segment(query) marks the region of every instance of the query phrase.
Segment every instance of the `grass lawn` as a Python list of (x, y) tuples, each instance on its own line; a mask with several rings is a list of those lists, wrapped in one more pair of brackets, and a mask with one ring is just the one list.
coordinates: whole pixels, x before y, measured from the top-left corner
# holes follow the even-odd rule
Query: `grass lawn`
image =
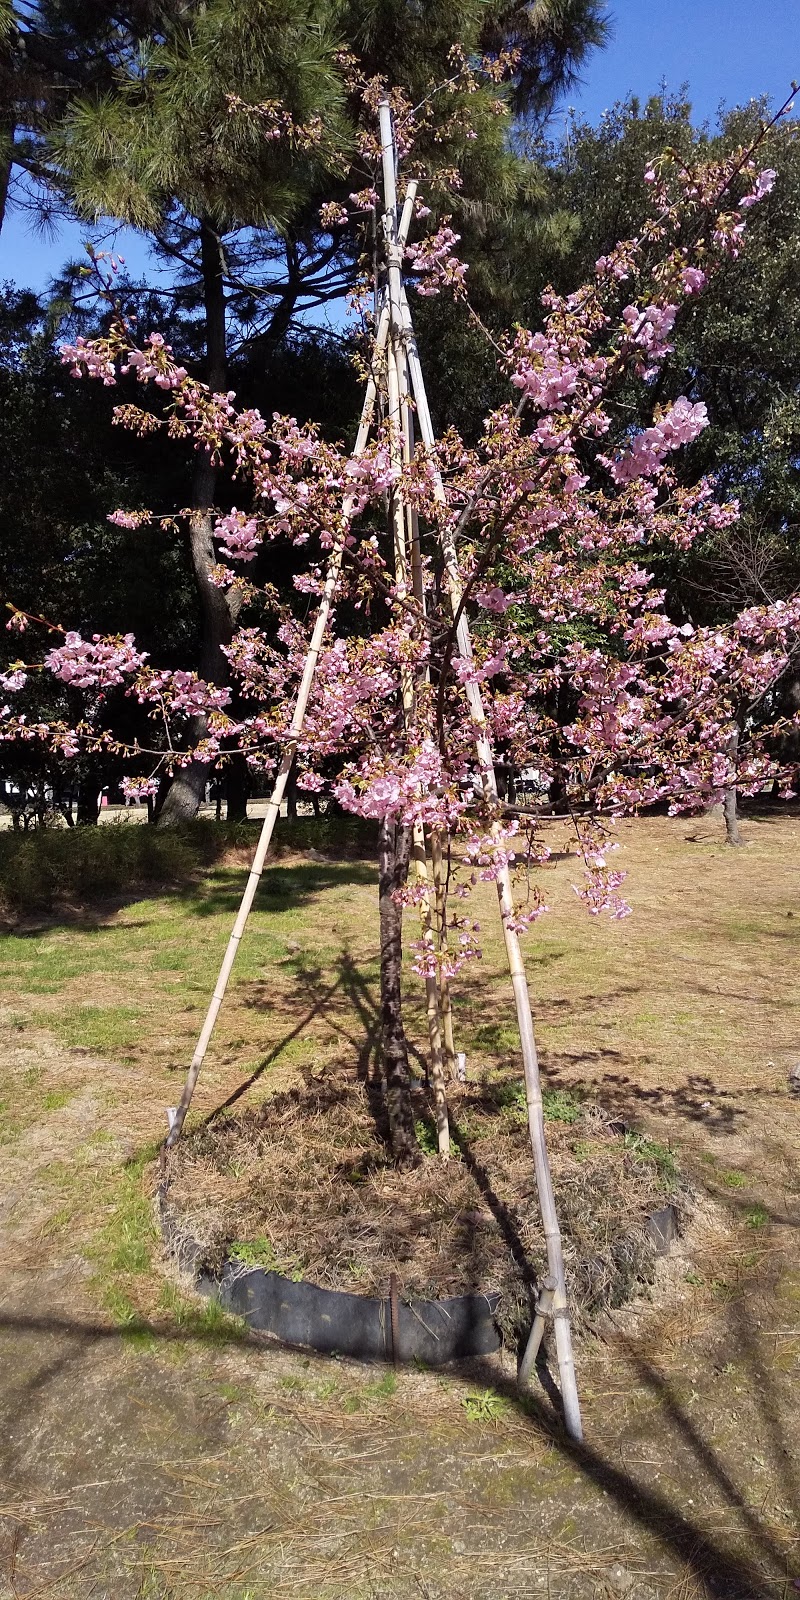
[[(584, 1090), (664, 1142), (681, 1139), (712, 1168), (722, 1160), (720, 1184), (746, 1203), (759, 1172), (738, 1173), (716, 1155), (717, 1134), (743, 1132), (736, 1103), (746, 1092), (766, 1148), (781, 1162), (786, 1130), (769, 1127), (769, 1102), (785, 1088), (787, 1070), (800, 1051), (800, 997), (792, 978), (800, 942), (800, 880), (795, 859), (800, 821), (781, 818), (750, 823), (746, 848), (728, 849), (714, 823), (660, 819), (623, 825), (618, 860), (626, 869), (634, 915), (621, 923), (589, 918), (571, 891), (580, 869), (560, 852), (564, 829), (550, 828), (555, 861), (539, 874), (551, 912), (528, 934), (524, 945), (546, 1088)], [(221, 960), (244, 881), (249, 846), (239, 842), (218, 864), (163, 892), (31, 917), (0, 938), (0, 971), (9, 1023), (19, 1040), (43, 1032), (73, 1053), (66, 1074), (62, 1057), (28, 1070), (0, 1100), (0, 1138), (61, 1108), (86, 1080), (105, 1105), (110, 1132), (129, 1085), (145, 1152), (162, 1133), (165, 1107), (177, 1099)], [(378, 995), (376, 869), (372, 860), (319, 860), (315, 852), (279, 860), (266, 870), (194, 1104), (201, 1116), (226, 1101), (243, 1106), (297, 1083), (303, 1069), (332, 1063), (377, 1065)], [(484, 946), (483, 961), (465, 968), (453, 988), (457, 1046), (466, 1052), (469, 1070), (513, 1067), (518, 1050), (493, 888), (480, 885), (477, 898)], [(421, 1065), (426, 1036), (421, 985), (407, 974), (407, 1025), (412, 1051)], [(81, 1065), (81, 1054), (104, 1057), (115, 1067), (110, 1077)]]
[[(490, 1385), (406, 1375), (378, 1392), (381, 1375), (332, 1371), (294, 1356), (255, 1357), (220, 1314), (196, 1301), (162, 1267), (147, 1187), (147, 1170), (182, 1084), (242, 889), (248, 850), (241, 840), (150, 887), (104, 884), (105, 895), (20, 915), (0, 938), (0, 1201), (6, 1220), (8, 1329), (17, 1329), (9, 1394), (11, 1438), (32, 1423), (30, 1454), (16, 1456), (8, 1471), (56, 1495), (55, 1469), (41, 1439), (72, 1439), (70, 1401), (46, 1340), (73, 1340), (73, 1326), (96, 1329), (69, 1366), (77, 1407), (95, 1407), (102, 1372), (102, 1460), (81, 1456), (73, 1439), (62, 1471), (87, 1481), (129, 1482), (125, 1463), (114, 1466), (116, 1396), (160, 1385), (203, 1423), (199, 1445), (153, 1444), (152, 1479), (161, 1485), (167, 1456), (199, 1466), (213, 1446), (227, 1464), (211, 1496), (230, 1537), (241, 1531), (225, 1479), (236, 1440), (263, 1454), (266, 1413), (300, 1429), (289, 1451), (301, 1463), (309, 1427), (348, 1460), (342, 1432), (352, 1409), (371, 1419), (356, 1471), (364, 1493), (376, 1471), (384, 1493), (399, 1472), (404, 1496), (434, 1494), (427, 1474), (462, 1456), (472, 1498), (491, 1521), (547, 1493), (547, 1535), (561, 1550), (608, 1551), (664, 1567), (652, 1594), (703, 1595), (699, 1562), (756, 1561), (762, 1595), (781, 1595), (774, 1573), (789, 1564), (800, 1505), (795, 1445), (800, 1423), (800, 1279), (793, 1255), (800, 1189), (797, 1108), (786, 1092), (787, 1071), (800, 1056), (798, 818), (777, 815), (744, 822), (745, 848), (731, 851), (711, 820), (657, 819), (622, 825), (620, 856), (635, 914), (621, 924), (587, 918), (571, 889), (579, 870), (560, 853), (564, 833), (550, 829), (554, 858), (539, 879), (552, 912), (526, 938), (525, 951), (546, 1089), (592, 1094), (654, 1141), (673, 1147), (714, 1214), (662, 1287), (654, 1313), (624, 1326), (613, 1349), (584, 1343), (578, 1355), (590, 1443), (613, 1467), (568, 1459), (555, 1471), (552, 1439)], [(375, 1060), (378, 1007), (376, 866), (372, 859), (321, 859), (304, 848), (269, 865), (195, 1100), (195, 1118), (227, 1104), (240, 1108), (298, 1083), (305, 1068)], [(518, 1055), (493, 893), (480, 889), (484, 958), (455, 982), (456, 1043), (471, 1070), (514, 1068)], [(181, 1589), (166, 1563), (153, 1589), (119, 1588), (119, 1594), (271, 1596), (296, 1580), (271, 1546), (256, 1588), (232, 1581), (236, 1560), (221, 1563), (219, 1587)], [(379, 1592), (359, 1586), (372, 1552), (399, 1548), (415, 1572), (412, 1535), (387, 1524), (346, 1577), (326, 1578), (326, 1547), (309, 1559), (318, 1597)], [(425, 1580), (434, 1596), (484, 1593), (485, 1580), (468, 1575), (450, 1528), (447, 1547), (427, 1546)], [(228, 1421), (211, 1443), (200, 1394), (214, 1383), (261, 1399), (224, 1402)], [(409, 974), (407, 1028), (415, 1051), (425, 1050), (424, 996)], [(467, 1491), (457, 1480), (437, 1517), (448, 1529)], [(605, 1589), (571, 1587), (555, 1562), (553, 1595), (605, 1595)], [(127, 1512), (133, 1521), (151, 1490), (132, 1474)], [(104, 1328), (125, 1334), (126, 1358), (97, 1343)], [(509, 1467), (501, 1495), (487, 1461), (493, 1450)], [(517, 1520), (497, 1534), (499, 1552), (531, 1525)], [(50, 1556), (30, 1555), (37, 1581), (51, 1583)], [(425, 1593), (394, 1574), (380, 1594)], [(89, 1593), (90, 1557), (85, 1587), (53, 1587), (54, 1600)], [(41, 1533), (41, 1551), (56, 1549), (52, 1519)], [(644, 1515), (655, 1477), (661, 1501)], [(338, 1468), (328, 1485), (345, 1494)]]

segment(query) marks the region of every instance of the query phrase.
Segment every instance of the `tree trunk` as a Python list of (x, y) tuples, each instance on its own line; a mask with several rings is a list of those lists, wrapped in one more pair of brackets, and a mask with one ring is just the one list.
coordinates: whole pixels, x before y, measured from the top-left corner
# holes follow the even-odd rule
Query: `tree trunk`
[(226, 816), (229, 822), (247, 821), (247, 803), (250, 787), (250, 776), (245, 755), (240, 752), (230, 757), (225, 770)]
[(379, 885), (382, 1061), (385, 1080), (391, 1147), (396, 1161), (404, 1163), (416, 1160), (418, 1155), (411, 1098), (411, 1078), (402, 1015), (401, 977), (402, 963), (402, 909), (394, 896), (405, 884), (408, 874), (412, 837), (411, 829), (400, 827), (384, 818), (381, 824), (379, 840)]
[[(187, 766), (176, 772), (155, 824), (160, 828), (179, 825), (194, 819), (203, 800), (212, 767), (208, 764), (195, 759)], [(193, 742), (202, 738), (206, 730), (205, 718), (192, 718), (191, 735)]]
[(286, 792), (287, 814), (287, 819), (296, 820), (298, 815), (298, 791), (296, 773), (296, 768), (297, 764), (295, 759), (287, 779)]
[(14, 140), (16, 128), (13, 109), (9, 108), (7, 112), (0, 112), (0, 231), (3, 226), (13, 163)]
[[(735, 783), (725, 791), (723, 802), (723, 809), (726, 831), (726, 843), (732, 846), (740, 846), (742, 842), (738, 827), (737, 804), (737, 791)], [(735, 763), (738, 751), (739, 733), (738, 728), (729, 742), (728, 752)]]
[[(199, 451), (193, 475), (190, 527), (190, 551), (199, 595), (202, 623), (200, 674), (206, 681), (219, 686), (228, 680), (228, 663), (223, 648), (230, 643), (239, 604), (213, 585), (209, 575), (216, 562), (213, 541), (213, 507), (217, 473), (208, 453)], [(200, 219), (201, 260), (206, 328), (207, 382), (214, 393), (227, 391), (227, 364), (223, 252), (219, 235), (207, 219)], [(190, 820), (196, 816), (214, 765), (196, 759), (176, 773), (158, 817), (158, 826), (170, 826)], [(205, 715), (191, 720), (190, 731), (193, 745), (204, 739), (208, 729)]]
[(101, 789), (100, 779), (93, 773), (79, 776), (77, 803), (77, 822), (78, 826), (89, 825), (97, 825), (99, 816)]

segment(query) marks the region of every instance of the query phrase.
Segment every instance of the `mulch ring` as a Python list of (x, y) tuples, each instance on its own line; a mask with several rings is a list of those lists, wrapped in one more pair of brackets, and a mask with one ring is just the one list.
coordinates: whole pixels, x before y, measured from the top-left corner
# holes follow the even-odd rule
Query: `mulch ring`
[[(216, 1118), (184, 1137), (171, 1159), (170, 1200), (182, 1224), (202, 1245), (202, 1267), (218, 1273), (226, 1256), (329, 1288), (385, 1297), (390, 1273), (396, 1272), (401, 1296), (421, 1300), (495, 1289), (502, 1294), (498, 1322), (511, 1347), (529, 1326), (533, 1289), (546, 1264), (521, 1081), (507, 1074), (487, 1073), (482, 1082), (449, 1086), (453, 1158), (444, 1166), (438, 1158), (429, 1099), (421, 1088), (413, 1091), (421, 1160), (415, 1168), (397, 1169), (389, 1156), (381, 1088), (335, 1066), (243, 1113)], [(670, 1201), (685, 1215), (691, 1199), (671, 1152), (625, 1127), (595, 1103), (559, 1090), (544, 1094), (548, 1140), (574, 1323), (585, 1326), (604, 1309), (620, 1305), (654, 1273), (656, 1253), (647, 1225), (649, 1216)]]

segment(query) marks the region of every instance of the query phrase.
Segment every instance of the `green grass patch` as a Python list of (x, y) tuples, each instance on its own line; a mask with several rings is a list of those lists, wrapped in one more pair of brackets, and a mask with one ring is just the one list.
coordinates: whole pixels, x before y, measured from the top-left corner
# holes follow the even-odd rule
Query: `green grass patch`
[(227, 1253), (246, 1267), (257, 1267), (289, 1277), (296, 1282), (301, 1281), (303, 1275), (300, 1257), (288, 1259), (278, 1256), (270, 1240), (265, 1236), (260, 1236), (252, 1241), (234, 1241)]
[(438, 1140), (435, 1126), (431, 1119), (415, 1119), (414, 1128), (415, 1136), (418, 1144), (423, 1153), (429, 1156), (435, 1156), (438, 1152)]
[(398, 1387), (398, 1380), (396, 1375), (393, 1371), (389, 1370), (379, 1379), (365, 1386), (364, 1393), (368, 1400), (379, 1402), (392, 1398), (396, 1395)]
[(567, 1124), (573, 1124), (580, 1118), (582, 1109), (581, 1104), (575, 1095), (566, 1090), (558, 1089), (554, 1090), (545, 1090), (542, 1095), (543, 1109), (545, 1120)]
[[(56, 1019), (56, 1030), (65, 1043), (72, 1047), (79, 1046), (101, 1053), (130, 1050), (140, 1039), (141, 1013), (136, 1007), (128, 1005), (105, 1006), (81, 1004), (60, 1012)], [(52, 1019), (46, 1014), (39, 1018), (44, 1025), (52, 1026)]]
[[(489, 1095), (501, 1111), (520, 1121), (527, 1121), (528, 1109), (525, 1082), (516, 1079), (497, 1082), (488, 1086)], [(543, 1090), (542, 1100), (544, 1120), (566, 1124), (573, 1124), (581, 1118), (582, 1106), (577, 1096), (564, 1089)]]
[(67, 1104), (71, 1097), (70, 1092), (65, 1090), (52, 1090), (45, 1093), (42, 1104), (45, 1111), (51, 1111), (61, 1109)]
[(126, 1164), (121, 1174), (115, 1173), (113, 1195), (106, 1220), (94, 1236), (85, 1253), (94, 1266), (93, 1284), (102, 1302), (116, 1323), (139, 1345), (148, 1345), (153, 1339), (152, 1331), (135, 1305), (135, 1282), (149, 1271), (158, 1237), (151, 1198), (145, 1187), (144, 1172), (157, 1151), (155, 1145), (140, 1153), (136, 1159)]
[(24, 1124), (17, 1107), (9, 1098), (2, 1098), (0, 1102), (0, 1145), (11, 1142), (18, 1136)]
[(462, 1402), (468, 1421), (477, 1423), (497, 1425), (510, 1409), (510, 1402), (490, 1389), (465, 1396)]
[(125, 1340), (138, 1350), (151, 1352), (157, 1348), (158, 1342), (156, 1332), (140, 1313), (124, 1290), (116, 1284), (109, 1284), (103, 1293), (103, 1302), (114, 1323), (121, 1331)]
[[(69, 917), (68, 929), (61, 924), (0, 934), (0, 970), (7, 996), (27, 997), (31, 1009), (18, 1025), (44, 1027), (68, 1046), (137, 1060), (150, 1044), (159, 1055), (186, 1051), (215, 979), (246, 878), (246, 868), (213, 865), (188, 883), (114, 908)], [(374, 868), (361, 860), (267, 866), (236, 967), (230, 992), (263, 983), (269, 974), (308, 990), (312, 1004), (316, 986), (329, 987), (342, 953), (339, 926), (347, 937), (354, 885), (374, 885)], [(288, 1029), (271, 1060), (285, 1066), (309, 1064), (319, 1047), (318, 1039), (302, 1030)], [(240, 1009), (241, 1030), (228, 1044), (248, 1058), (263, 1043), (263, 1011), (257, 991), (254, 1005)], [(369, 963), (365, 963), (362, 978), (371, 982)], [(317, 907), (324, 908), (321, 926), (316, 917)], [(126, 831), (112, 826), (97, 833)], [(130, 826), (130, 834), (147, 830)], [(40, 836), (49, 848), (49, 835)]]
[(675, 1154), (668, 1146), (658, 1141), (650, 1139), (635, 1131), (630, 1130), (624, 1134), (624, 1145), (634, 1156), (655, 1166), (665, 1187), (670, 1189), (678, 1181), (679, 1171)]
[(217, 1344), (240, 1342), (247, 1337), (248, 1331), (246, 1321), (227, 1312), (216, 1298), (202, 1299), (186, 1294), (176, 1285), (167, 1282), (163, 1286), (159, 1300), (160, 1309), (168, 1313), (169, 1319), (181, 1336), (206, 1343)]

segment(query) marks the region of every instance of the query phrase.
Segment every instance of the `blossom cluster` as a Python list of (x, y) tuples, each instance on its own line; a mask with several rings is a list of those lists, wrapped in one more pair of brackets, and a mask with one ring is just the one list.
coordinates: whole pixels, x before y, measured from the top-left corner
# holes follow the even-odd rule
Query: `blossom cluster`
[(425, 297), (435, 297), (446, 287), (458, 293), (463, 291), (468, 267), (457, 256), (456, 249), (461, 237), (448, 226), (449, 219), (445, 219), (435, 234), (431, 235), (420, 243), (407, 245), (405, 255), (420, 276), (415, 282), (416, 292)]

